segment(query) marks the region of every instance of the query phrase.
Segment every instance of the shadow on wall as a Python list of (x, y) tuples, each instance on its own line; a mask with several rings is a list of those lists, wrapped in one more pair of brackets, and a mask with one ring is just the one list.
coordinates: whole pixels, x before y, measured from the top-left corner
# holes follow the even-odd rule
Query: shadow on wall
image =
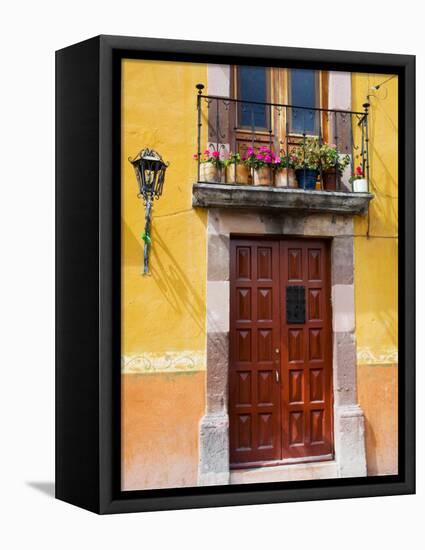
[(150, 268), (153, 276), (160, 290), (174, 311), (180, 313), (184, 311), (190, 315), (201, 331), (205, 330), (205, 324), (203, 320), (205, 316), (205, 303), (202, 299), (178, 261), (159, 234), (156, 231), (153, 235), (153, 244), (150, 255), (151, 263)]
[[(176, 254), (161, 236), (163, 231), (157, 227), (159, 222), (154, 219), (152, 226), (152, 246), (150, 252), (150, 269), (152, 277), (158, 288), (173, 310), (179, 314), (186, 312), (193, 320), (201, 332), (205, 332), (205, 317), (206, 307), (205, 300), (201, 297), (192, 280), (186, 271), (193, 273), (194, 275), (198, 274), (198, 266), (194, 264), (195, 259), (191, 257), (190, 240), (185, 247), (180, 247), (183, 256), (179, 259)], [(122, 241), (122, 257), (126, 258), (128, 265), (142, 270), (143, 258), (143, 241), (137, 237), (125, 221), (123, 225), (124, 237)], [(201, 226), (205, 231), (206, 222), (198, 212), (193, 211)], [(184, 270), (181, 265), (185, 265), (190, 269)], [(188, 211), (173, 215), (186, 214)], [(184, 239), (184, 236), (178, 235), (178, 238)]]
[[(371, 217), (371, 234), (387, 234), (390, 236), (396, 236), (398, 223), (398, 199), (397, 182), (395, 176), (387, 167), (385, 163), (385, 159), (378, 153), (376, 149), (371, 148), (371, 162), (373, 166), (379, 165), (380, 175), (380, 180), (377, 181), (372, 172), (371, 177), (371, 191), (375, 194), (375, 198), (371, 203), (370, 207)], [(392, 231), (388, 234), (388, 230), (386, 231), (388, 225), (393, 227)]]

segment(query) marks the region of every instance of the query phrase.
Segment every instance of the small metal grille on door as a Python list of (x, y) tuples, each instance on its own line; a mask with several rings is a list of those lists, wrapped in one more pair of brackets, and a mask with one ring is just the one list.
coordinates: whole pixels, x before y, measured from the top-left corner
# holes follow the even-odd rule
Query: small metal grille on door
[(287, 286), (286, 291), (286, 320), (288, 324), (301, 324), (305, 323), (305, 287), (300, 285), (294, 285), (292, 286)]

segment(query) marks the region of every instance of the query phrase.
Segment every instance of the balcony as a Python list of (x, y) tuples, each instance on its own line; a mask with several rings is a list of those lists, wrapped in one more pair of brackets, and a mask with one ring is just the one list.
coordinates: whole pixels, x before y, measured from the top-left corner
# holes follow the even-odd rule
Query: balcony
[[(360, 215), (367, 213), (369, 203), (373, 196), (369, 191), (369, 167), (368, 104), (364, 105), (364, 111), (360, 112), (306, 107), (291, 105), (246, 101), (202, 94), (202, 85), (198, 85), (197, 105), (198, 131), (197, 163), (198, 173), (197, 181), (193, 186), (193, 206), (200, 208), (219, 208), (252, 209), (277, 212), (282, 211)], [(203, 153), (201, 145), (206, 143), (207, 147)]]
[(225, 184), (211, 183), (198, 183), (193, 185), (192, 206), (202, 208), (220, 208), (251, 209), (266, 211), (296, 211), (302, 213), (325, 213), (347, 215), (366, 214), (369, 202), (374, 196), (369, 193), (350, 193), (338, 191), (333, 192), (318, 190), (310, 190)]

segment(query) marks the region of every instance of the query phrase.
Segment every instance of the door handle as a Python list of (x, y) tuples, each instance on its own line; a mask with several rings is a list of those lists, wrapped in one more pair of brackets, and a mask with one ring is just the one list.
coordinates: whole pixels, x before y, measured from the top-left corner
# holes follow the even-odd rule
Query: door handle
[(280, 378), (279, 373), (279, 372), (276, 368), (275, 373), (275, 378), (277, 383), (279, 383)]

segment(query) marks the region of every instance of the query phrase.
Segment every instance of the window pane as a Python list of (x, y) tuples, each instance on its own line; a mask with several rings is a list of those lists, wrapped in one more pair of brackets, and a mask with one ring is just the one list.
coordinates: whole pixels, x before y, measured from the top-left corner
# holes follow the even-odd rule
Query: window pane
[[(267, 69), (263, 67), (256, 67), (240, 66), (238, 69), (238, 99), (246, 101), (250, 101), (267, 102)], [(239, 126), (254, 126), (257, 128), (268, 128), (267, 117), (268, 110), (266, 106), (260, 105), (253, 105), (249, 103), (239, 103)]]
[[(294, 69), (290, 71), (290, 104), (302, 107), (317, 107), (317, 71), (301, 69)], [(317, 133), (318, 119), (318, 112), (306, 109), (292, 109), (291, 124), (291, 128), (293, 132), (302, 133), (313, 134)]]

